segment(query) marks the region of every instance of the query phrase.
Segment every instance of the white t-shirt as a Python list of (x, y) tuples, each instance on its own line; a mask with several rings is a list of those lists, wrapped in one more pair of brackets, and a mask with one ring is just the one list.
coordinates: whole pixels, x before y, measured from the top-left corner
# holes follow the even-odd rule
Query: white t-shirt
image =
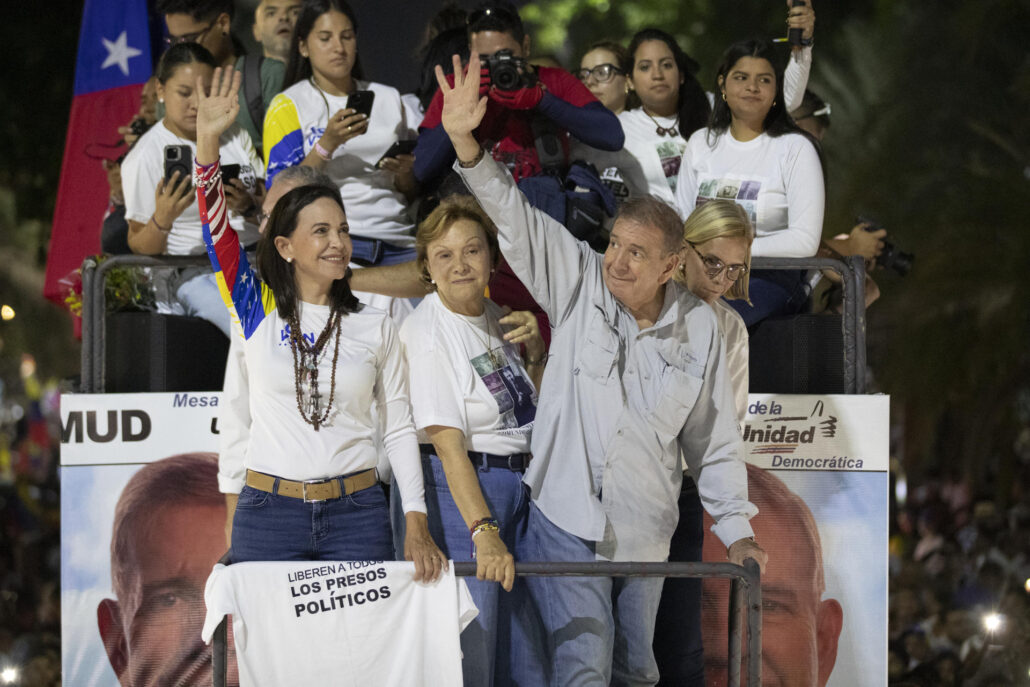
[(535, 388), (524, 368), (517, 346), (503, 341), (504, 327), (498, 323), (502, 309), (488, 299), (484, 299), (485, 311), (480, 317), (463, 316), (453, 312), (443, 305), (437, 293), (428, 295), (403, 324), (400, 335), (408, 362), (413, 416), (420, 443), (430, 443), (423, 429), (436, 425), (460, 429), (465, 434), (467, 450), (503, 455), (529, 452), (531, 432), (535, 416), (537, 396)]
[[(681, 157), (687, 141), (680, 135), (676, 117), (655, 117), (654, 122), (639, 108), (622, 112), (618, 116), (625, 135), (624, 149), (617, 151), (602, 151), (577, 141), (573, 143), (571, 159), (586, 160), (594, 165), (604, 183), (609, 187), (620, 202), (627, 198), (651, 194), (672, 205), (676, 202), (674, 195)], [(657, 136), (658, 125), (664, 128), (677, 128), (677, 135)]]
[(478, 614), (463, 580), (454, 577), (452, 564), (435, 583), (414, 583), (412, 563), (390, 562), (263, 562), (215, 566), (205, 588), (206, 617), (201, 636), (208, 643), (225, 615), (232, 614), (232, 628), (241, 685), (330, 685), (364, 687), (395, 685), (436, 687), (463, 685), (459, 634)]
[[(351, 232), (355, 236), (382, 240), (402, 248), (414, 247), (413, 222), (408, 214), (408, 202), (394, 187), (394, 174), (374, 166), (395, 141), (415, 139), (418, 135), (409, 121), (399, 92), (392, 87), (370, 82), (357, 82), (358, 90), (370, 90), (375, 94), (367, 131), (338, 147), (322, 170), (339, 186)], [(324, 132), (330, 115), (347, 108), (348, 96), (336, 96), (320, 91), (308, 79), (295, 84), (275, 97), (269, 106), (264, 125), (264, 148), (268, 169), (268, 186), (277, 173), (286, 167), (300, 164)]]
[[(185, 166), (191, 173), (197, 145), (172, 133), (161, 119), (141, 137), (122, 163), (122, 179), (127, 219), (146, 224), (155, 211), (155, 190), (164, 173), (164, 148), (169, 145), (189, 145), (192, 155)], [(222, 164), (239, 164), (241, 168), (239, 178), (251, 192), (255, 191), (258, 180), (264, 176), (264, 166), (257, 154), (249, 135), (235, 123), (220, 139), (220, 157)], [(205, 249), (198, 207), (195, 199), (174, 222), (167, 238), (166, 255), (202, 254)], [(255, 225), (245, 223), (242, 217), (231, 213), (230, 224), (240, 235), (241, 242), (246, 246), (256, 242), (260, 236)]]
[(810, 257), (816, 254), (821, 236), (825, 200), (822, 168), (815, 147), (804, 135), (792, 133), (771, 138), (766, 132), (747, 142), (737, 141), (729, 131), (718, 136), (711, 147), (707, 141), (708, 129), (700, 129), (692, 135), (683, 156), (676, 193), (676, 204), (682, 216), (686, 217), (697, 206), (714, 198), (732, 199), (747, 211), (756, 230), (752, 251), (753, 257)]

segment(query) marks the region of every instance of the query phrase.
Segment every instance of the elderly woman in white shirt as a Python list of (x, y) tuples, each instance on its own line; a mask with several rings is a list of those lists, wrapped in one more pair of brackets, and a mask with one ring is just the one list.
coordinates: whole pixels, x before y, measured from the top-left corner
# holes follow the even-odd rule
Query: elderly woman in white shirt
[(513, 548), (516, 534), (527, 515), (528, 501), (521, 480), (529, 461), (531, 432), (536, 412), (536, 392), (543, 372), (546, 351), (535, 317), (529, 312), (508, 312), (483, 295), (500, 255), (494, 225), (471, 196), (453, 196), (444, 200), (421, 224), (416, 235), (416, 263), (425, 284), (433, 290), (404, 322), (400, 335), (407, 355), (413, 416), (420, 442), (430, 533), (450, 558), (461, 561), (476, 560), (478, 580), (466, 580), (480, 615), (461, 635), (465, 684), (487, 686), (507, 683), (511, 675), (504, 630), (510, 621), (511, 597), (499, 594), (499, 585), (510, 592), (514, 582)]

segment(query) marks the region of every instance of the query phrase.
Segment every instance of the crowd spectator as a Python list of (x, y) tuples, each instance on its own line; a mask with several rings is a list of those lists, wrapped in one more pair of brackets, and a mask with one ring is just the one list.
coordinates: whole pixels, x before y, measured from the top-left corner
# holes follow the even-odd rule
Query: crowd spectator
[[(139, 138), (121, 166), (128, 224), (128, 246), (136, 253), (150, 255), (179, 255), (202, 254), (204, 250), (201, 219), (191, 184), (190, 163), (196, 152), (196, 128), (199, 87), (208, 88), (216, 63), (212, 55), (198, 42), (183, 42), (172, 47), (163, 55), (157, 67), (158, 97), (165, 105), (165, 116)], [(246, 246), (257, 240), (256, 215), (259, 207), (253, 195), (259, 188), (264, 169), (247, 133), (234, 123), (220, 138), (220, 151), (225, 164), (239, 164), (239, 175), (227, 188), (226, 197), (231, 211), (228, 222)], [(201, 317), (215, 324), (229, 336), (229, 317), (212, 274), (206, 268), (189, 268), (173, 276), (171, 289), (186, 314)], [(166, 176), (166, 149), (181, 146), (179, 168)]]
[[(154, 10), (164, 17), (168, 33), (165, 45), (172, 46), (182, 43), (198, 43), (211, 53), (217, 66), (233, 67), (244, 75), (244, 84), (239, 95), (241, 107), (236, 121), (250, 137), (255, 148), (261, 153), (262, 141), (261, 128), (265, 112), (274, 96), (282, 90), (285, 65), (281, 58), (265, 59), (269, 49), (264, 46), (265, 32), (263, 20), (259, 38), (258, 22), (255, 23), (255, 38), (262, 43), (263, 55), (245, 56), (241, 46), (230, 33), (235, 4), (233, 0), (157, 0)], [(292, 26), (297, 0), (274, 0), (277, 4), (282, 3), (286, 21)], [(276, 28), (268, 38), (273, 54), (281, 47), (281, 26), (277, 23)], [(258, 21), (265, 15), (255, 15)]]
[[(676, 190), (676, 202), (683, 216), (713, 198), (731, 198), (746, 209), (757, 232), (751, 251), (754, 257), (811, 257), (816, 253), (821, 235), (825, 197), (822, 165), (818, 150), (790, 119), (784, 99), (783, 74), (770, 43), (760, 40), (747, 40), (729, 46), (717, 71), (717, 94), (709, 127), (693, 133), (683, 154)], [(732, 302), (749, 327), (770, 316), (798, 313), (809, 298), (804, 270), (758, 270), (751, 274), (750, 287), (751, 303)]]
[[(358, 21), (353, 9), (343, 0), (320, 0), (306, 3), (297, 20), (285, 82), (288, 88), (274, 99), (263, 124), (269, 186), (282, 169), (301, 164), (321, 170), (337, 184), (348, 214), (356, 266), (391, 265), (414, 259), (413, 223), (408, 212), (417, 190), (412, 168), (414, 157), (406, 153), (384, 158), (394, 143), (414, 138), (414, 126), (408, 119), (397, 89), (365, 80), (358, 53)], [(399, 315), (410, 311), (405, 304), (383, 300), (370, 303)], [(355, 96), (370, 104), (367, 114), (352, 107)]]
[(592, 45), (589, 51), (582, 56), (576, 75), (599, 101), (607, 108), (617, 115), (623, 112), (631, 100), (631, 91), (629, 77), (632, 66), (632, 59), (624, 46), (612, 41), (602, 41)]

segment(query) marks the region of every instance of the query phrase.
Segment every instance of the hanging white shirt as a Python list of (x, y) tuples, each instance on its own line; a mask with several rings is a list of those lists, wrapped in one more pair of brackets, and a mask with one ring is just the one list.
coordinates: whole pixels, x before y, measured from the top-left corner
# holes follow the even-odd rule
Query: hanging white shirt
[(463, 580), (455, 578), (452, 564), (435, 583), (414, 583), (413, 564), (400, 562), (258, 562), (215, 567), (205, 587), (206, 617), (201, 636), (208, 643), (225, 615), (232, 614), (232, 628), (241, 685), (331, 685), (343, 687), (402, 686), (448, 687), (462, 685), (459, 634), (478, 614)]

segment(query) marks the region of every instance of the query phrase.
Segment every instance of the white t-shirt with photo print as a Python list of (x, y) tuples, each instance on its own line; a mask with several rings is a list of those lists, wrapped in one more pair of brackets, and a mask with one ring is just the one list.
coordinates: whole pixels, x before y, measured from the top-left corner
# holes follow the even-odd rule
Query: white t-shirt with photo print
[(424, 429), (433, 425), (458, 428), (465, 434), (467, 450), (503, 455), (529, 452), (531, 431), (535, 417), (537, 396), (536, 391), (526, 372), (517, 346), (503, 341), (504, 327), (497, 322), (502, 315), (502, 308), (486, 298), (484, 314), (478, 317), (463, 316), (449, 310), (441, 301), (437, 293), (429, 294), (402, 325), (400, 335), (408, 362), (410, 395), (415, 426), (421, 443), (430, 443)]
[(683, 155), (676, 192), (676, 204), (684, 219), (697, 206), (716, 198), (732, 199), (746, 209), (757, 232), (751, 251), (753, 257), (812, 257), (818, 249), (822, 228), (825, 198), (823, 173), (815, 146), (801, 134), (791, 133), (773, 137), (765, 133), (748, 142), (737, 141), (729, 131), (713, 139), (715, 145), (708, 145), (708, 129), (701, 129), (691, 136)]
[[(123, 161), (121, 173), (126, 209), (126, 219), (146, 224), (155, 211), (155, 192), (159, 181), (164, 174), (164, 148), (169, 145), (189, 145), (192, 157), (185, 164), (191, 174), (197, 145), (172, 133), (161, 120), (142, 135)], [(264, 178), (264, 166), (255, 149), (248, 133), (235, 124), (220, 137), (220, 161), (222, 165), (240, 164), (239, 178), (252, 194), (257, 188), (258, 180)], [(173, 223), (168, 235), (165, 253), (169, 255), (203, 254), (205, 250), (200, 216), (194, 193), (193, 201)], [(242, 217), (231, 213), (229, 223), (239, 234), (243, 246), (255, 243), (260, 236), (256, 225), (245, 223)]]

